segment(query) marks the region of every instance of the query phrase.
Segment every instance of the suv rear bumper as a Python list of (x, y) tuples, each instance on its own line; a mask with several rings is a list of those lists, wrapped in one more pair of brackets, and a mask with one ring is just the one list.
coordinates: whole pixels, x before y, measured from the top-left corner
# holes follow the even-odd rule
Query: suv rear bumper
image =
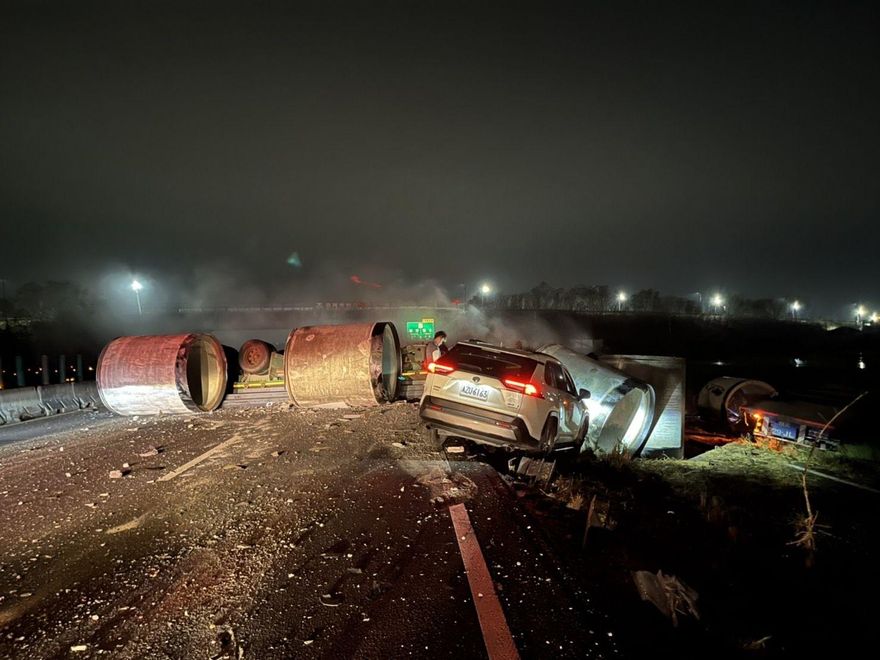
[(451, 435), (497, 446), (513, 446), (525, 449), (535, 449), (539, 443), (529, 433), (524, 421), (520, 418), (426, 395), (420, 405), (420, 418), (430, 428), (436, 429), (442, 434)]

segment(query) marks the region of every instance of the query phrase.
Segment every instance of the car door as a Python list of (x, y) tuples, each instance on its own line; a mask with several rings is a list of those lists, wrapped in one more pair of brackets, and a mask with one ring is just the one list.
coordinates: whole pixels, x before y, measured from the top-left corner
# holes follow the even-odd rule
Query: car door
[(577, 397), (569, 390), (574, 384), (569, 385), (570, 376), (567, 378), (562, 365), (549, 360), (545, 365), (545, 398), (550, 402), (557, 413), (559, 424), (559, 438), (566, 440), (572, 439), (576, 436), (579, 426), (580, 417), (577, 412)]
[(581, 400), (576, 384), (570, 374), (565, 367), (561, 367), (566, 383), (566, 391), (575, 399), (571, 408), (571, 419), (570, 424), (573, 430), (573, 439), (581, 437), (582, 432), (585, 437), (588, 430), (589, 420), (589, 411), (586, 400)]

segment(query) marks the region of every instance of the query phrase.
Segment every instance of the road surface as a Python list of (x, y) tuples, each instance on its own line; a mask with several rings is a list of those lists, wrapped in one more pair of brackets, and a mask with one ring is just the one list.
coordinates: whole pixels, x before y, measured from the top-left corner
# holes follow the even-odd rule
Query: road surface
[[(0, 536), (0, 658), (112, 657), (117, 658), (281, 658), (500, 657), (505, 630), (520, 657), (618, 657), (617, 635), (584, 588), (573, 581), (547, 548), (536, 525), (495, 470), (480, 462), (448, 460), (420, 443), (414, 406), (402, 403), (368, 410), (297, 411), (285, 405), (188, 417), (120, 418), (103, 413), (67, 416), (0, 429), (0, 500), (4, 513)], [(450, 511), (463, 513), (474, 532), (456, 533)], [(476, 580), (483, 560), (489, 581)]]

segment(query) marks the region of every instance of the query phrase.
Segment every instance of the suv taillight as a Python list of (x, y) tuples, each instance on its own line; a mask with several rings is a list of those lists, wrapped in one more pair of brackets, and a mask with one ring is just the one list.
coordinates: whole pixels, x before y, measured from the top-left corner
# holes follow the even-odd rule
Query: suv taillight
[(504, 379), (502, 382), (507, 388), (536, 398), (544, 398), (539, 384), (532, 382), (524, 382), (511, 379)]
[(437, 362), (430, 362), (428, 365), (428, 372), (442, 375), (446, 375), (454, 371), (455, 367), (450, 364), (442, 358)]

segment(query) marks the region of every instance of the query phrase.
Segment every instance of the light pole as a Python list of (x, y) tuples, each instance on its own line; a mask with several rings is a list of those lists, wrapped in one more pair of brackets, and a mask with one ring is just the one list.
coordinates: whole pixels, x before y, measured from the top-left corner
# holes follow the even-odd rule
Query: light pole
[(865, 315), (866, 311), (863, 305), (859, 304), (856, 309), (857, 325), (860, 330), (862, 327), (862, 319)]
[(719, 312), (719, 308), (723, 307), (724, 300), (722, 296), (717, 292), (711, 299), (711, 304), (715, 309), (716, 315)]
[(137, 303), (139, 315), (142, 316), (142, 309), (140, 300), (139, 295), (139, 291), (142, 290), (143, 286), (139, 281), (133, 280), (131, 284), (131, 289), (135, 292), (136, 296)]
[(794, 320), (797, 320), (799, 310), (801, 309), (801, 305), (797, 299), (791, 305), (792, 316)]
[(490, 294), (491, 294), (492, 290), (489, 284), (484, 283), (480, 288), (481, 294), (481, 301), (484, 308), (485, 306), (485, 297)]
[(622, 306), (627, 300), (627, 294), (622, 291), (617, 294), (618, 310), (619, 312), (622, 311)]

